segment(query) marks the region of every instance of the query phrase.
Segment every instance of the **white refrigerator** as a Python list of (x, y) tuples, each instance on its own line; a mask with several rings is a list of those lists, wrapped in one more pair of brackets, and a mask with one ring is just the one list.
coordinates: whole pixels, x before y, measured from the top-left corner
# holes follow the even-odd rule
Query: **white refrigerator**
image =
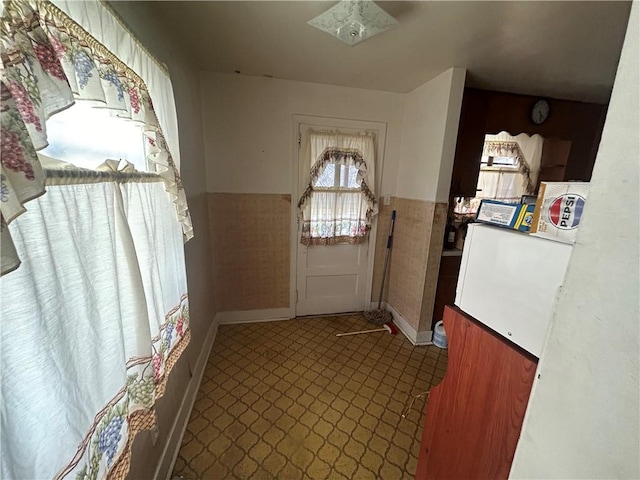
[(572, 249), (571, 245), (532, 236), (525, 233), (483, 224), (474, 223), (469, 225), (465, 241), (457, 287), (455, 305), (474, 318), (535, 356), (539, 358), (557, 296), (564, 279)]

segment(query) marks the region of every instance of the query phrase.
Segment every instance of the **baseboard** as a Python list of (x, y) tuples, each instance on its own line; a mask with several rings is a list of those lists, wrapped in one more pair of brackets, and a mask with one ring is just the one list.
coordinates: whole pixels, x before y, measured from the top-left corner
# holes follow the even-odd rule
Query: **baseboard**
[(218, 324), (227, 324), (248, 323), (265, 322), (270, 321), (287, 320), (293, 317), (293, 310), (287, 306), (286, 308), (266, 309), (258, 310), (236, 311), (218, 312), (216, 315), (216, 320)]
[(387, 303), (385, 306), (387, 310), (391, 313), (394, 319), (394, 322), (399, 329), (413, 345), (419, 346), (426, 345), (431, 345), (432, 331), (417, 332), (401, 314), (391, 305)]
[(417, 332), (416, 339), (414, 345), (419, 346), (429, 345), (433, 345), (432, 339), (433, 335), (433, 333), (430, 329), (429, 331)]
[(199, 356), (194, 367), (193, 374), (186, 391), (172, 427), (155, 474), (154, 478), (170, 480), (179, 451), (180, 446), (186, 430), (188, 423), (202, 379), (205, 369), (218, 329), (218, 324), (215, 317), (211, 325)]

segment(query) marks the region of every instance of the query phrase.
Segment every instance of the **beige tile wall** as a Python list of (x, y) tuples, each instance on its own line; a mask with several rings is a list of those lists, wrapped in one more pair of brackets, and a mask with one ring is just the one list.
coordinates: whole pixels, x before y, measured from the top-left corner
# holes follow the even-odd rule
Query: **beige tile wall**
[(392, 197), (390, 206), (382, 207), (378, 223), (374, 272), (374, 288), (372, 292), (372, 300), (377, 300), (383, 268), (384, 254), (388, 232), (391, 210), (396, 209), (397, 214), (391, 258), (384, 298), (419, 332), (430, 330), (441, 254), (443, 245), (444, 228), (446, 224), (447, 204)]
[(389, 276), (389, 289), (388, 302), (418, 331), (421, 309), (431, 230), (431, 226), (434, 213), (435, 203), (401, 198), (396, 198), (395, 202), (397, 214)]
[(253, 310), (288, 307), (290, 287), (290, 234), (291, 196), (287, 194), (244, 194), (210, 193), (209, 198), (210, 227), (213, 256), (213, 279), (217, 310), (224, 311)]
[(418, 331), (427, 331), (431, 329), (431, 326), (440, 265), (441, 255), (443, 247), (445, 228), (447, 220), (448, 204), (444, 203), (436, 203), (431, 228), (431, 234), (429, 244), (429, 250), (426, 269), (421, 311)]
[[(283, 194), (242, 194), (210, 193), (208, 197), (212, 251), (214, 298), (217, 311), (251, 310), (288, 307), (290, 282), (290, 220), (291, 196)], [(391, 197), (390, 206), (381, 205), (378, 217), (371, 302), (377, 302), (378, 298), (392, 210), (396, 209), (397, 215), (392, 252), (383, 300), (388, 302), (418, 331), (430, 330), (446, 217), (447, 205), (424, 201)]]

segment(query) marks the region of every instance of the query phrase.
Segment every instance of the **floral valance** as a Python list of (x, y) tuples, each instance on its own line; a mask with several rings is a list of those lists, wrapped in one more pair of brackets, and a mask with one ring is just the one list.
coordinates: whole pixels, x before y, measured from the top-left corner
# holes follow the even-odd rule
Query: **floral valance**
[(76, 100), (90, 101), (98, 108), (110, 108), (117, 116), (143, 125), (148, 167), (164, 180), (166, 189), (173, 198), (185, 241), (194, 236), (185, 195), (178, 171), (167, 146), (144, 81), (132, 70), (59, 9), (48, 1), (24, 0), (7, 0), (4, 5), (0, 26), (1, 39), (0, 90), (1, 103), (0, 110), (2, 156), (0, 177), (1, 253), (0, 272), (4, 274), (18, 267), (20, 262), (13, 246), (7, 225), (24, 211), (26, 202), (45, 193), (45, 175), (36, 153), (47, 146), (46, 120), (52, 115), (73, 105)]
[(517, 142), (489, 141), (485, 141), (483, 151), (483, 156), (504, 157), (508, 157), (517, 158), (519, 162), (524, 160), (524, 156)]

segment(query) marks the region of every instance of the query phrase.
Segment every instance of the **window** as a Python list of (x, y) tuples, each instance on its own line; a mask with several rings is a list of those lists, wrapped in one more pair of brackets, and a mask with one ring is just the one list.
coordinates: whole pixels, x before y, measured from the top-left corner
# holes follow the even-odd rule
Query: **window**
[(335, 191), (342, 189), (350, 189), (359, 190), (360, 188), (357, 179), (358, 170), (352, 165), (338, 165), (331, 163), (326, 166), (325, 169), (315, 182), (314, 186), (316, 190), (327, 189), (332, 189)]
[[(62, 11), (45, 0), (40, 2), (4, 1), (2, 13), (3, 75), (0, 83), (2, 160), (0, 176), (1, 252), (0, 301), (1, 308), (0, 351), (2, 410), (0, 478), (54, 478), (99, 479), (127, 476), (130, 448), (137, 431), (153, 427), (156, 421), (155, 402), (163, 393), (169, 373), (190, 340), (188, 301), (183, 242), (192, 235), (184, 190), (143, 79)], [(85, 2), (95, 26), (105, 26), (104, 35), (126, 50), (134, 49), (139, 60), (154, 64), (100, 2)], [(140, 172), (127, 162), (104, 162), (109, 159), (132, 161)], [(35, 152), (44, 150), (44, 163)]]
[(77, 101), (75, 105), (51, 117), (46, 123), (49, 146), (40, 152), (46, 156), (65, 161), (81, 168), (95, 169), (107, 159), (119, 160), (123, 159), (132, 163), (138, 171), (148, 171), (145, 151), (143, 127), (139, 122), (128, 121), (115, 115), (113, 111), (105, 108), (98, 108), (85, 101)]
[(319, 132), (311, 131), (306, 140), (305, 149), (309, 167), (309, 183), (298, 204), (302, 218), (301, 243), (307, 245), (330, 245), (344, 243), (357, 244), (366, 240), (372, 218), (377, 212), (377, 202), (370, 188), (373, 183), (374, 147), (374, 138), (372, 134), (350, 134), (331, 132)]
[(483, 155), (481, 159), (481, 169), (488, 167), (501, 167), (513, 169), (518, 169), (518, 161), (517, 157), (503, 156), (493, 156)]
[(478, 179), (476, 197), (470, 198), (455, 198), (454, 213), (464, 215), (475, 215), (480, 204), (483, 199), (490, 199), (513, 203), (519, 203), (523, 195), (533, 194), (539, 170), (543, 139), (539, 135), (529, 136), (523, 133), (515, 137), (504, 132), (494, 135), (486, 135), (482, 154)]

